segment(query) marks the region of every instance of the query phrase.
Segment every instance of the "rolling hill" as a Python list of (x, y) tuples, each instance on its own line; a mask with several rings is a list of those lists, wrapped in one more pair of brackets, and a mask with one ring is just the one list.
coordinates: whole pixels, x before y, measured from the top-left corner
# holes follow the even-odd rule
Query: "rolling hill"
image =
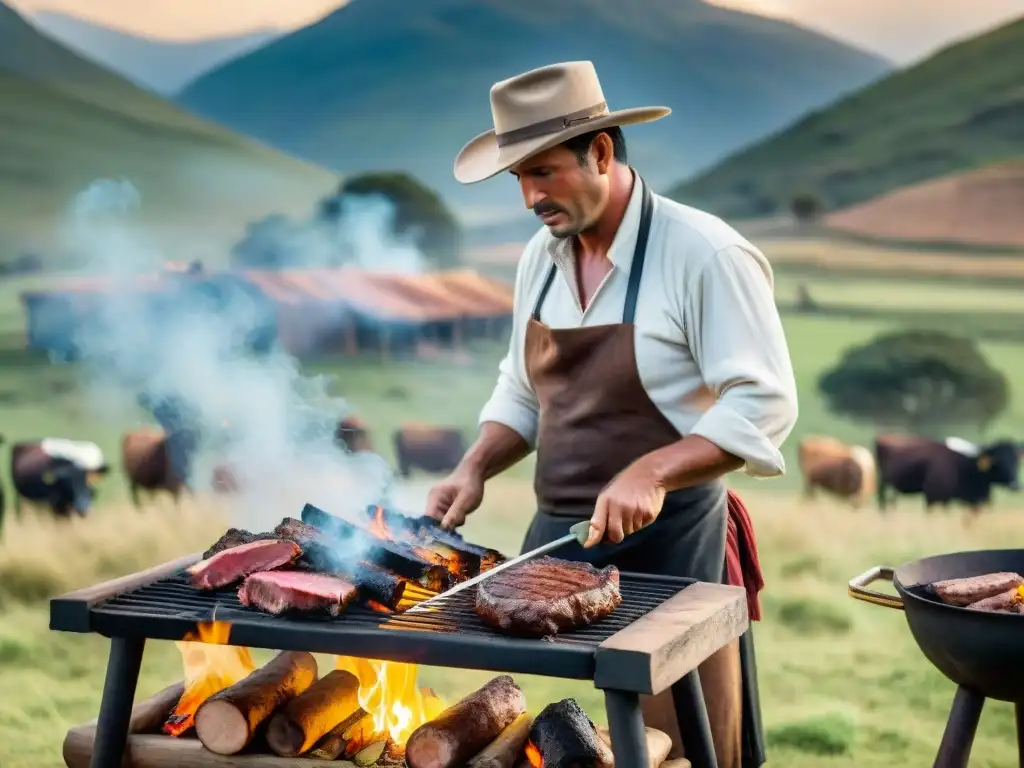
[(864, 203), (846, 208), (825, 217), (824, 224), (832, 229), (863, 237), (896, 241), (1024, 249), (1024, 221), (1020, 218), (1024, 209), (1024, 159), (999, 163), (976, 170), (952, 175), (902, 188)]
[(452, 177), (452, 162), (462, 144), (491, 124), (488, 94), (491, 84), (524, 70), (556, 61), (590, 59), (595, 62), (611, 107), (664, 103), (675, 111), (669, 119), (628, 130), (632, 158), (653, 184), (667, 184), (844, 92), (861, 86), (892, 69), (886, 61), (795, 25), (710, 6), (698, 0), (635, 0), (626, 4), (601, 0), (563, 0), (555, 4), (538, 0), (354, 0), (323, 19), (202, 76), (183, 92), (179, 102), (204, 115), (276, 146), (346, 173), (374, 169), (407, 169), (455, 203), (456, 212), (468, 223), (525, 215), (516, 190), (510, 183), (463, 188)]
[(945, 49), (917, 65), (894, 74), (805, 117), (784, 130), (734, 154), (712, 168), (670, 190), (674, 198), (734, 217), (758, 217), (787, 209), (793, 193), (809, 190), (819, 196), (830, 210), (858, 203), (897, 188), (1024, 153), (1024, 23), (1023, 19)]
[(280, 31), (273, 29), (259, 29), (243, 34), (190, 41), (177, 41), (148, 38), (94, 23), (70, 14), (42, 10), (31, 17), (30, 21), (45, 33), (69, 48), (155, 93), (170, 95), (178, 92), (190, 81), (207, 71), (231, 59), (260, 47), (279, 35)]
[(127, 179), (141, 192), (143, 221), (154, 225), (175, 243), (220, 238), (222, 243), (235, 239), (246, 222), (271, 210), (308, 213), (313, 201), (336, 183), (333, 175), (197, 118), (84, 59), (38, 32), (14, 11), (0, 3), (0, 200), (0, 246), (5, 256), (28, 243), (45, 246), (53, 243), (58, 223), (72, 197), (97, 178)]

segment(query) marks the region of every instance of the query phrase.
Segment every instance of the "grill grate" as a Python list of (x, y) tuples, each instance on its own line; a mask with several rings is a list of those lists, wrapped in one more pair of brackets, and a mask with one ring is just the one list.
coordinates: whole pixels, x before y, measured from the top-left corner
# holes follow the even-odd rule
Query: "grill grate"
[(138, 636), (155, 639), (179, 640), (200, 621), (218, 620), (232, 622), (231, 644), (285, 650), (301, 650), (439, 665), (592, 680), (595, 653), (600, 643), (646, 614), (693, 582), (687, 579), (622, 573), (619, 580), (623, 601), (612, 615), (593, 625), (543, 640), (514, 638), (498, 634), (481, 622), (474, 611), (475, 587), (441, 600), (435, 611), (387, 615), (359, 605), (351, 606), (338, 618), (272, 616), (240, 605), (236, 587), (203, 594), (187, 584), (184, 572), (99, 602), (90, 609), (90, 629), (106, 636)]

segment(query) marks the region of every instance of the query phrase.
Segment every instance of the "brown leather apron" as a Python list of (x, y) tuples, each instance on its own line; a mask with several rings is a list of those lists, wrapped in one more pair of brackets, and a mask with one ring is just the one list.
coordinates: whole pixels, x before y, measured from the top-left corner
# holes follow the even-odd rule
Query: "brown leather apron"
[[(572, 524), (592, 516), (597, 497), (614, 476), (639, 457), (678, 441), (682, 436), (646, 394), (636, 366), (634, 317), (653, 211), (653, 198), (647, 185), (635, 174), (635, 183), (643, 184), (643, 204), (637, 241), (630, 268), (622, 323), (567, 329), (551, 329), (541, 323), (541, 308), (558, 270), (552, 265), (537, 300), (525, 337), (525, 366), (539, 403), (539, 429), (535, 484), (539, 508), (524, 539), (524, 552), (564, 535)], [(613, 564), (625, 571), (681, 576), (721, 584), (724, 575), (727, 508), (725, 487), (720, 480), (668, 493), (657, 521), (618, 544), (601, 544), (589, 550), (572, 544), (558, 556), (602, 565)], [(705, 661), (699, 670), (720, 768), (751, 768), (763, 764), (763, 756), (744, 759), (744, 744), (751, 741), (743, 731), (743, 689), (738, 641), (734, 642)], [(683, 756), (671, 691), (655, 697), (645, 697), (644, 711), (647, 724), (668, 731), (675, 743), (672, 756)]]

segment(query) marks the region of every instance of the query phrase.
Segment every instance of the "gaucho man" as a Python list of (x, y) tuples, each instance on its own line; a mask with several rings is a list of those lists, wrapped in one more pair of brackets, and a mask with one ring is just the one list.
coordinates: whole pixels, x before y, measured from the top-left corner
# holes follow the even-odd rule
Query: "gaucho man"
[[(489, 93), (494, 127), (471, 140), (455, 159), (455, 177), (471, 185), (506, 171), (518, 182), (525, 202), (544, 225), (527, 244), (516, 277), (512, 336), (493, 394), (482, 410), (478, 437), (455, 471), (431, 490), (427, 513), (452, 529), (482, 504), (485, 482), (536, 450), (535, 489), (538, 507), (522, 546), (525, 552), (566, 534), (575, 522), (591, 520), (586, 547), (568, 546), (556, 555), (628, 571), (687, 577), (720, 584), (725, 579), (731, 504), (721, 477), (738, 469), (761, 479), (784, 474), (781, 446), (797, 418), (797, 395), (787, 344), (774, 300), (772, 271), (764, 255), (721, 219), (655, 194), (628, 161), (621, 126), (654, 121), (671, 113), (665, 106), (610, 110), (591, 61), (547, 65), (495, 84)], [(764, 762), (753, 654), (748, 635), (712, 656), (698, 668), (720, 768), (750, 768)], [(668, 730), (674, 741), (673, 755), (684, 754), (671, 692), (642, 701), (646, 723)]]

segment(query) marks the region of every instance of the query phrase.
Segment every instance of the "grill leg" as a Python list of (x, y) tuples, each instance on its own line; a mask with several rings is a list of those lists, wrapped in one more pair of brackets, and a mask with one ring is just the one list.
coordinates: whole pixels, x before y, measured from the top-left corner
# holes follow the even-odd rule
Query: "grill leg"
[(1020, 768), (1024, 768), (1024, 703), (1018, 702), (1015, 706), (1016, 727), (1018, 750), (1018, 761)]
[(96, 731), (90, 768), (114, 768), (121, 765), (128, 735), (129, 723), (145, 644), (145, 640), (140, 638), (112, 638)]
[(625, 691), (605, 690), (606, 711), (615, 765), (620, 766), (647, 766), (649, 762), (645, 729), (638, 694)]
[(960, 686), (956, 692), (936, 759), (932, 768), (967, 768), (971, 750), (985, 701), (984, 697)]
[(692, 768), (719, 768), (714, 746), (709, 719), (697, 669), (694, 669), (672, 686), (672, 694), (686, 758), (691, 762)]

